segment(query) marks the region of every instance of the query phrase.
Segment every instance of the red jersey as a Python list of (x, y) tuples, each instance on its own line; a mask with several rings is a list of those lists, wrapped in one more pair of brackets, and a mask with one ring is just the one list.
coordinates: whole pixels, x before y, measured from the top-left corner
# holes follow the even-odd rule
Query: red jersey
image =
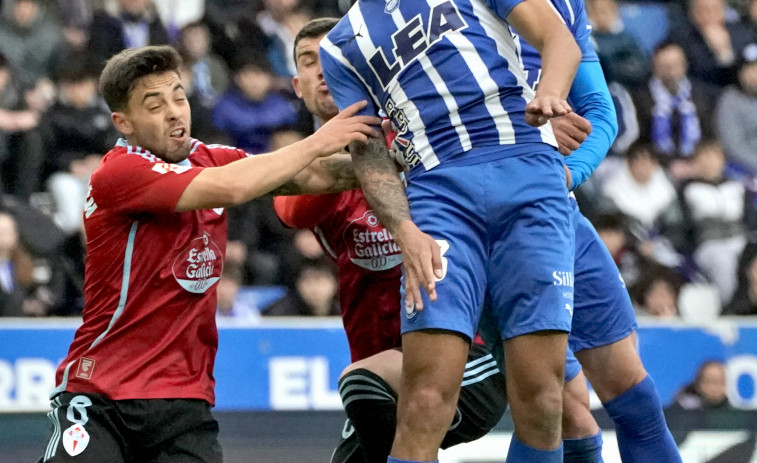
[(287, 225), (294, 228), (309, 228), (316, 234), (325, 252), (336, 261), (338, 269), (342, 317), (349, 344), (353, 362), (400, 345), (400, 285), (402, 254), (400, 249), (389, 232), (376, 218), (361, 190), (357, 189), (336, 194), (313, 196), (306, 195), (274, 198), (274, 207), (281, 220)]
[(148, 152), (119, 140), (92, 176), (84, 213), (87, 252), (85, 276), (83, 323), (77, 330), (68, 354), (57, 370), (55, 394), (61, 391), (103, 394), (111, 399), (196, 398), (214, 404), (214, 379), (212, 375), (218, 339), (215, 322), (216, 284), (221, 274), (226, 243), (227, 219), (223, 208), (175, 213), (175, 206), (188, 184), (206, 167), (223, 165), (247, 156), (243, 151), (229, 147), (207, 146), (193, 139), (189, 157), (180, 164), (167, 163)]

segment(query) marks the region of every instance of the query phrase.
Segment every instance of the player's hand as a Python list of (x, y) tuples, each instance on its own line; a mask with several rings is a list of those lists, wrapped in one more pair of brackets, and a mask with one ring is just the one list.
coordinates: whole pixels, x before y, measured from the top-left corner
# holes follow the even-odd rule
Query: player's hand
[(423, 309), (423, 302), (421, 296), (421, 287), (427, 292), (431, 301), (436, 301), (437, 297), (435, 286), (436, 279), (442, 279), (441, 250), (436, 241), (430, 236), (424, 233), (411, 221), (406, 220), (400, 223), (395, 239), (402, 250), (405, 273), (405, 306), (414, 306), (419, 311)]
[(352, 142), (359, 142), (366, 143), (369, 138), (375, 138), (381, 136), (377, 128), (381, 123), (381, 118), (372, 116), (356, 116), (355, 114), (367, 106), (367, 101), (363, 100), (349, 106), (323, 125), (312, 137), (318, 152), (320, 156), (328, 156), (341, 151)]
[(569, 155), (581, 145), (592, 131), (592, 127), (589, 121), (575, 113), (572, 112), (564, 116), (551, 119), (551, 123), (558, 145), (559, 152), (565, 156)]
[(539, 127), (545, 124), (550, 119), (566, 115), (572, 111), (566, 100), (555, 96), (546, 95), (540, 96), (537, 95), (526, 107), (525, 122), (534, 127)]

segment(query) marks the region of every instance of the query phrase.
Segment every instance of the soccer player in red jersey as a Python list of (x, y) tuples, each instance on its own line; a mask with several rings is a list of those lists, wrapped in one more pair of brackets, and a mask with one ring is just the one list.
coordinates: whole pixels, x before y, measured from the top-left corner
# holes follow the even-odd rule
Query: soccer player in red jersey
[[(385, 462), (391, 448), (396, 424), (396, 392), (399, 388), (402, 360), (400, 345), (400, 285), (402, 254), (392, 236), (375, 216), (359, 188), (343, 192), (317, 196), (306, 195), (274, 197), (274, 206), (280, 219), (291, 228), (309, 228), (315, 233), (323, 248), (338, 264), (342, 317), (350, 348), (353, 363), (342, 373), (339, 383), (340, 394), (349, 418), (342, 433), (342, 439), (332, 457), (332, 463)], [(474, 440), (486, 434), (496, 425), (506, 408), (504, 378), (491, 354), (479, 343), (471, 348), (455, 417), (442, 448)], [(336, 19), (324, 18), (311, 21), (297, 35), (294, 52), (298, 73), (294, 80), (295, 90), (321, 124), (330, 120), (339, 112), (323, 80), (318, 51), (319, 40), (337, 23)]]
[(218, 338), (215, 322), (216, 286), (222, 271), (227, 229), (225, 208), (268, 193), (322, 191), (340, 182), (339, 173), (319, 164), (318, 158), (335, 153), (353, 140), (364, 140), (374, 135), (379, 119), (351, 116), (366, 103), (360, 103), (338, 115), (309, 138), (268, 155), (252, 156), (232, 147), (206, 145), (190, 137), (191, 114), (179, 74), (180, 58), (172, 47), (145, 47), (123, 51), (110, 59), (100, 77), (100, 90), (112, 112), (113, 123), (124, 136), (106, 156), (92, 177), (84, 212), (87, 246), (84, 319), (56, 375), (57, 386), (52, 395), (53, 433), (43, 457), (43, 462), (220, 462), (222, 458), (217, 438), (218, 424), (209, 412), (214, 402), (213, 368)]

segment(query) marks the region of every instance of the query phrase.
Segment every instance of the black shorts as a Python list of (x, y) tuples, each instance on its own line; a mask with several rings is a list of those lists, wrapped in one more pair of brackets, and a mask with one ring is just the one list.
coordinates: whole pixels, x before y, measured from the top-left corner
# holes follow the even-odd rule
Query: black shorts
[[(474, 441), (482, 437), (492, 430), (500, 420), (507, 408), (505, 376), (498, 368), (495, 359), (484, 346), (473, 344), (470, 349), (454, 419), (441, 445), (442, 450), (458, 444)], [(340, 442), (332, 455), (331, 463), (364, 463), (369, 459), (373, 461), (384, 460), (388, 455), (376, 455), (366, 458), (358, 436), (348, 418), (342, 430)], [(394, 429), (364, 437), (387, 441), (369, 447), (390, 449), (394, 434)]]
[(51, 401), (53, 409), (48, 415), (54, 428), (43, 457), (37, 463), (75, 462), (80, 463), (135, 463), (139, 462), (166, 463), (221, 463), (222, 455), (218, 437), (219, 427), (210, 410), (211, 406), (206, 401), (193, 399), (147, 399), (114, 401), (97, 394), (79, 394), (64, 392)]
[(469, 353), (459, 397), (458, 404), (453, 422), (440, 447), (444, 449), (462, 443), (470, 442), (484, 436), (499, 422), (507, 407), (505, 376), (498, 368), (494, 358), (485, 347), (474, 343), (471, 347)]

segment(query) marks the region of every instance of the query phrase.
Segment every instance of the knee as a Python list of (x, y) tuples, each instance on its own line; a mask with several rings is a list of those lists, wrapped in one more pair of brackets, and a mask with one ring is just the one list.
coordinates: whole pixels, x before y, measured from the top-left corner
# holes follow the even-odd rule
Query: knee
[(449, 420), (454, 412), (456, 405), (456, 399), (457, 395), (441, 389), (439, 387), (427, 386), (418, 387), (408, 391), (408, 397), (404, 404), (408, 413), (413, 416), (422, 416), (430, 425), (434, 426), (438, 420)]

